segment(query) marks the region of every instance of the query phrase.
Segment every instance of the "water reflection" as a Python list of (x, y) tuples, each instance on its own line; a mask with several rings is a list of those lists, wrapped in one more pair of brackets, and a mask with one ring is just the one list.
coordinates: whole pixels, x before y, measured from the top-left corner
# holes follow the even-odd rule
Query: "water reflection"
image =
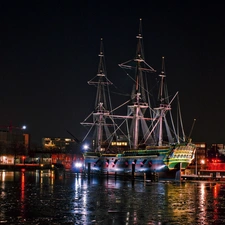
[(44, 170), (46, 171), (0, 171), (0, 224), (97, 224), (158, 224), (224, 224), (225, 220), (225, 215), (222, 213), (225, 206), (225, 184), (217, 182), (188, 182), (184, 183), (176, 182), (164, 182), (152, 183), (141, 180), (136, 180), (133, 182), (130, 180), (110, 178), (90, 177), (84, 177), (80, 174), (63, 173)]
[(25, 213), (24, 215), (25, 209), (25, 171), (23, 168), (21, 175), (21, 200), (20, 198), (21, 204), (21, 217), (24, 221), (25, 217)]
[(214, 211), (213, 214), (213, 218), (216, 222), (218, 219), (218, 206), (219, 202), (218, 200), (219, 196), (218, 194), (220, 191), (220, 187), (219, 185), (215, 185), (213, 189), (213, 207)]

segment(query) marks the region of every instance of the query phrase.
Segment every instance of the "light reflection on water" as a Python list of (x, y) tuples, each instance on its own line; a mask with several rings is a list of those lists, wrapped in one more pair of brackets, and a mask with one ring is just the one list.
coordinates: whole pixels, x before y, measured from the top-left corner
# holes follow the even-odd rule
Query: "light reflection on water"
[(204, 224), (208, 225), (215, 224), (225, 224), (225, 216), (223, 213), (225, 206), (225, 183), (213, 182), (165, 182), (161, 181), (157, 183), (144, 182), (143, 180), (136, 180), (134, 181), (121, 179), (92, 177), (89, 179), (78, 174), (60, 173), (55, 173), (49, 170), (44, 171), (0, 171), (0, 224), (83, 224), (94, 224), (98, 225), (103, 224), (155, 224), (159, 225), (180, 224)]

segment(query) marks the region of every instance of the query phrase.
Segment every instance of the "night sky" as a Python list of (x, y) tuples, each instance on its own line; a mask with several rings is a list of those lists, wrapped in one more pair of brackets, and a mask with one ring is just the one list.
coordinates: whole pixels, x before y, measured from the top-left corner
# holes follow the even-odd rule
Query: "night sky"
[(124, 73), (117, 65), (133, 58), (136, 51), (136, 35), (138, 34), (139, 18), (143, 19), (143, 32), (146, 62), (160, 73), (161, 67), (161, 56), (165, 57), (166, 71), (170, 93), (174, 94), (179, 91), (183, 118), (186, 134), (189, 134), (193, 120), (197, 119), (192, 135), (193, 142), (225, 143), (225, 37), (225, 16), (223, 3), (216, 3), (212, 1), (202, 4), (191, 1), (184, 3), (180, 1), (141, 1), (86, 1), (82, 4), (75, 1), (44, 1), (1, 1), (0, 6), (0, 25), (1, 29), (0, 42), (0, 72), (1, 80), (0, 97), (0, 126), (7, 126), (11, 122), (13, 126), (27, 125), (27, 130), (31, 135), (31, 142), (40, 143), (42, 137), (71, 137), (67, 130), (80, 139), (85, 135), (85, 129), (80, 124), (93, 109), (95, 88), (86, 83), (97, 74), (100, 38), (104, 38), (104, 46), (108, 78), (119, 88), (124, 86)]

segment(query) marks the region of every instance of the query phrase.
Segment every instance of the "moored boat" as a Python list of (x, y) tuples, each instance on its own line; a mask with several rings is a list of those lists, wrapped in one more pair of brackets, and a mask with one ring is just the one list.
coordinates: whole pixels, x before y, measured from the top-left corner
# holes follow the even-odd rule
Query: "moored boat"
[[(145, 62), (143, 47), (142, 24), (142, 20), (140, 19), (139, 33), (137, 36), (137, 46), (135, 58), (119, 65), (126, 73), (127, 76), (134, 82), (131, 94), (129, 99), (114, 109), (112, 107), (110, 89), (113, 84), (107, 77), (104, 59), (103, 41), (101, 38), (100, 56), (98, 71), (97, 75), (87, 83), (97, 87), (97, 91), (94, 110), (81, 124), (90, 127), (83, 141), (85, 141), (91, 133), (93, 137), (89, 139), (91, 144), (85, 152), (84, 157), (85, 169), (101, 172), (119, 172), (124, 173), (135, 172), (139, 173), (156, 171), (159, 172), (165, 172), (181, 168), (184, 169), (191, 163), (194, 158), (196, 148), (189, 138), (187, 139), (184, 132), (178, 96), (178, 91), (170, 100), (166, 83), (165, 64), (163, 56), (162, 60), (162, 72), (156, 77), (156, 71)], [(178, 119), (173, 120), (172, 105), (177, 98), (177, 111)], [(116, 111), (127, 105), (127, 115), (116, 114)], [(155, 97), (155, 89), (158, 85), (157, 97)], [(156, 84), (151, 84), (158, 78)], [(148, 83), (149, 79), (152, 83)]]

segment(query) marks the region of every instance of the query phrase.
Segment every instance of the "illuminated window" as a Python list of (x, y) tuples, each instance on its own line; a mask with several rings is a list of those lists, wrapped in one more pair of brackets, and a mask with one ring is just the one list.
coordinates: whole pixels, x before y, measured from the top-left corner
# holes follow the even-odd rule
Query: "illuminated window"
[(114, 146), (127, 146), (127, 142), (112, 142), (111, 145)]

